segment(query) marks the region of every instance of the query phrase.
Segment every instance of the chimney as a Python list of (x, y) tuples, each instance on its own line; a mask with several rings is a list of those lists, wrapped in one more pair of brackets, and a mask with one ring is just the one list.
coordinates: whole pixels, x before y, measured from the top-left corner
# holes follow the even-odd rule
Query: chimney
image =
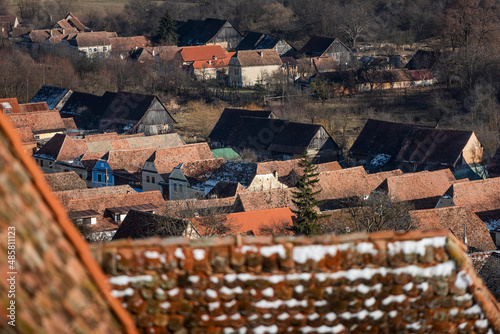
[(65, 35), (65, 28), (62, 28), (62, 34)]
[(53, 35), (53, 31), (54, 30), (50, 29), (50, 34), (51, 38)]
[(155, 56), (155, 50), (153, 48), (152, 52), (152, 56)]
[(208, 64), (211, 65), (211, 60), (210, 61), (209, 59)]
[(261, 56), (259, 57), (263, 57), (263, 51), (258, 51), (258, 54)]

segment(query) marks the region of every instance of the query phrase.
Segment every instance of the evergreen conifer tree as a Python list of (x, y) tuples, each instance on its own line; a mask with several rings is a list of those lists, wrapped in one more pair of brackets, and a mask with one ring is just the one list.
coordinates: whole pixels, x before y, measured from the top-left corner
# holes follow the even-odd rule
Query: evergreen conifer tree
[(170, 44), (177, 45), (178, 41), (178, 36), (176, 32), (176, 25), (174, 21), (170, 16), (168, 10), (167, 10), (162, 18), (161, 18), (157, 33), (155, 38), (157, 42), (165, 42)]
[(292, 192), (293, 196), (292, 202), (297, 206), (297, 210), (292, 210), (296, 216), (293, 226), (289, 229), (296, 235), (304, 235), (308, 236), (312, 235), (319, 234), (320, 230), (319, 219), (321, 218), (315, 210), (316, 206), (322, 204), (314, 198), (319, 194), (321, 190), (315, 191), (313, 190), (314, 186), (318, 181), (317, 177), (318, 173), (316, 171), (317, 167), (310, 161), (306, 150), (298, 165), (303, 168), (303, 174), (299, 176), (298, 182), (297, 191)]

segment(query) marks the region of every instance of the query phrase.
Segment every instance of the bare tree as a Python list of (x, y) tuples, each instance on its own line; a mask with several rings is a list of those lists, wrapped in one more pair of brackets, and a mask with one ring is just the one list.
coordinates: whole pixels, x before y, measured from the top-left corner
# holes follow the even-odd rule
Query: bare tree
[(347, 4), (341, 8), (339, 15), (340, 27), (348, 40), (348, 44), (351, 48), (356, 46), (358, 39), (366, 35), (369, 27), (373, 20), (373, 11), (370, 4), (356, 0)]
[(410, 204), (403, 202), (392, 203), (387, 193), (372, 193), (367, 200), (356, 197), (345, 200), (346, 209), (347, 213), (346, 217), (352, 227), (349, 232), (365, 231), (369, 233), (378, 231), (389, 230), (409, 230), (413, 229), (413, 224), (408, 213), (413, 208)]

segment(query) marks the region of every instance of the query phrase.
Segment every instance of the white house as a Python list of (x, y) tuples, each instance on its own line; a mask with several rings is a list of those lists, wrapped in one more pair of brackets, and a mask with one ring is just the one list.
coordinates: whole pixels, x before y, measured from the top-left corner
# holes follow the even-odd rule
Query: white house
[(275, 49), (269, 49), (265, 50), (251, 50), (239, 51), (233, 56), (229, 62), (229, 85), (243, 87), (253, 86), (260, 83), (265, 84), (269, 82), (269, 77), (281, 68), (282, 62), (279, 55)]

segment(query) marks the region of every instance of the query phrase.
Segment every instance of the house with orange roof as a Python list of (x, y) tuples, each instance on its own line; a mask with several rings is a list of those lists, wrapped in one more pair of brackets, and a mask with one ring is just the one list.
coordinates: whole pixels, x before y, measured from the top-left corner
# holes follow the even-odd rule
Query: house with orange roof
[[(228, 234), (231, 235), (237, 234), (246, 235), (252, 235), (256, 236), (265, 235), (277, 229), (283, 230), (292, 225), (295, 218), (294, 214), (290, 208), (285, 207), (283, 208), (277, 208), (244, 212), (229, 213), (220, 215), (218, 215), (215, 219), (219, 219), (218, 224), (230, 226)], [(200, 216), (192, 219), (192, 222), (198, 231), (203, 236), (212, 236), (206, 234), (211, 232), (211, 221), (215, 218), (210, 216), (206, 217)]]
[(233, 56), (229, 62), (229, 82), (228, 80), (230, 86), (246, 87), (253, 86), (257, 84), (265, 84), (269, 82), (269, 78), (276, 72), (281, 70), (282, 62), (280, 57), (275, 49), (268, 49), (266, 50), (245, 50), (239, 51)]
[(175, 167), (183, 163), (191, 162), (201, 160), (206, 160), (213, 159), (213, 156), (207, 143), (196, 143), (177, 147), (158, 149), (152, 154), (148, 158), (143, 165), (142, 172), (142, 185), (144, 191), (160, 190), (167, 199), (170, 193), (169, 186), (169, 176)]
[(130, 210), (163, 214), (165, 213), (164, 202), (160, 192), (156, 191), (151, 192), (132, 192), (124, 194), (96, 196), (94, 197), (83, 197), (75, 199), (68, 199), (63, 203), (70, 217), (76, 226), (80, 229), (88, 241), (109, 241), (127, 215)]
[(142, 179), (141, 177), (143, 167), (146, 161), (156, 150), (154, 147), (147, 147), (143, 148), (138, 148), (110, 151), (104, 154), (96, 163), (92, 170), (92, 187), (104, 187), (118, 185), (129, 184), (134, 187), (140, 188)]
[(109, 39), (111, 44), (111, 55), (116, 58), (123, 59), (127, 59), (132, 53), (140, 48), (144, 48), (150, 44), (148, 40), (145, 36), (132, 36), (128, 37), (112, 37)]
[(496, 245), (500, 247), (500, 195), (498, 190), (500, 186), (500, 178), (490, 178), (488, 179), (456, 183), (452, 184), (438, 202), (436, 207), (461, 206), (466, 206), (476, 214), (479, 218), (485, 222)]
[(468, 253), (496, 250), (497, 248), (491, 237), (487, 226), (471, 209), (466, 206), (451, 206), (453, 207), (436, 208), (421, 210), (411, 210), (409, 214), (413, 224), (416, 229), (424, 231), (440, 229), (447, 229), (456, 237), (464, 243), (468, 248)]
[(70, 12), (64, 17), (64, 19), (59, 20), (54, 27), (55, 28), (72, 29), (76, 29), (80, 32), (90, 32), (91, 30), (82, 23), (75, 15)]
[(433, 171), (426, 171), (400, 175), (389, 177), (378, 187), (374, 191), (374, 193), (383, 193), (387, 194), (393, 203), (400, 202), (405, 202), (410, 204), (416, 209), (428, 209), (436, 207), (439, 200), (455, 182), (462, 183), (456, 180), (452, 172), (448, 169)]
[(188, 70), (197, 80), (211, 80), (216, 79), (217, 81), (227, 83), (228, 79), (229, 62), (230, 62), (232, 56), (234, 56), (235, 52), (226, 52), (221, 59), (197, 60), (193, 62), (189, 65)]

